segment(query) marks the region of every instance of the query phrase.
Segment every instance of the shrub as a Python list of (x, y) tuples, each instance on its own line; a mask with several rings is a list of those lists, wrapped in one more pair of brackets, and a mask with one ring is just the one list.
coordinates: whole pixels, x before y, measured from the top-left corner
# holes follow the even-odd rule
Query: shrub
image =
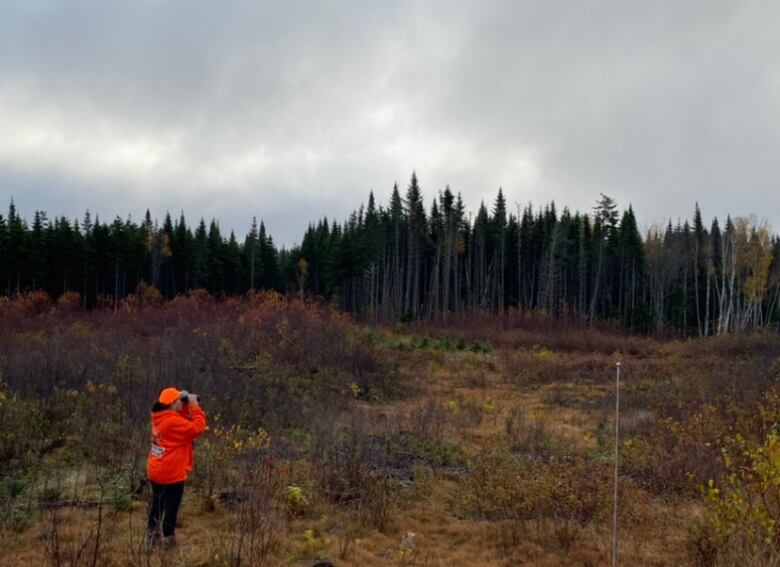
[(293, 485), (288, 485), (286, 489), (286, 500), (288, 509), (291, 515), (295, 516), (302, 515), (306, 512), (310, 505), (309, 501), (304, 494), (303, 490), (301, 487)]
[(711, 479), (701, 489), (706, 509), (706, 526), (694, 534), (698, 537), (696, 546), (701, 557), (715, 557), (727, 555), (730, 549), (738, 548), (752, 555), (764, 556), (766, 562), (780, 559), (776, 551), (780, 542), (780, 441), (776, 431), (771, 431), (762, 444), (751, 444), (739, 435), (734, 441), (735, 456), (729, 449), (724, 449), (722, 462), (724, 469), (723, 481), (718, 485)]
[[(605, 518), (610, 508), (611, 496), (609, 467), (605, 464), (587, 460), (581, 457), (572, 457), (546, 460), (529, 458), (512, 452), (508, 447), (500, 444), (474, 457), (469, 466), (470, 474), (465, 481), (465, 496), (461, 505), (466, 514), (476, 518), (498, 521), (509, 520), (524, 523), (532, 519), (553, 518), (571, 520), (582, 523)], [(620, 511), (627, 519), (632, 513), (628, 507)]]

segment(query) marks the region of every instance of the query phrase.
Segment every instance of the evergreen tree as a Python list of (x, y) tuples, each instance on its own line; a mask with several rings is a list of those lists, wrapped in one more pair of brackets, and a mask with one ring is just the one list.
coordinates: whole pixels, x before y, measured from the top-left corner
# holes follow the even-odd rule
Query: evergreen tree
[(615, 201), (602, 193), (601, 197), (593, 208), (594, 212), (594, 237), (597, 244), (598, 257), (595, 271), (595, 275), (589, 311), (589, 318), (591, 322), (595, 319), (597, 307), (601, 298), (602, 289), (601, 285), (605, 266), (608, 261), (607, 255), (610, 249), (609, 244), (614, 241), (618, 218), (618, 213)]
[(16, 209), (13, 199), (12, 199), (9, 206), (7, 235), (9, 268), (7, 275), (7, 281), (6, 290), (8, 295), (21, 293), (26, 282), (22, 279), (28, 267), (27, 259), (29, 254), (28, 241), (28, 231), (26, 222), (18, 215)]
[(10, 201), (7, 217), (0, 216), (0, 293), (12, 295), (40, 289), (55, 297), (72, 290), (80, 292), (84, 307), (116, 306), (143, 281), (160, 288), (167, 298), (203, 286), (215, 295), (240, 295), (251, 289), (275, 289), (285, 293), (322, 296), (348, 311), (377, 322), (426, 318), (446, 319), (449, 313), (475, 309), (499, 313), (511, 308), (537, 310), (562, 321), (610, 320), (633, 330), (664, 332), (672, 326), (679, 332), (707, 335), (780, 323), (780, 239), (769, 234), (765, 226), (745, 218), (727, 219), (724, 231), (715, 218), (707, 231), (697, 203), (690, 222), (682, 219), (641, 237), (633, 207), (619, 212), (614, 200), (602, 194), (590, 215), (557, 208), (554, 201), (536, 210), (530, 205), (509, 215), (501, 187), (490, 209), (482, 202), (474, 216), (467, 215), (460, 192), (456, 196), (449, 186), (439, 192), (426, 212), (417, 176), (413, 173), (403, 199), (396, 184), (386, 207), (378, 207), (373, 193), (341, 223), (324, 218), (307, 226), (300, 247), (278, 249), (263, 223), (255, 218), (242, 244), (233, 232), (225, 239), (216, 220), (201, 220), (193, 234), (182, 213), (175, 224), (167, 212), (161, 227), (148, 209), (140, 224), (119, 218), (107, 225), (87, 212), (80, 223), (60, 216), (50, 221), (44, 211), (35, 211), (29, 226)]
[(422, 195), (416, 175), (413, 173), (407, 190), (405, 202), (405, 210), (408, 226), (408, 245), (406, 275), (406, 292), (404, 302), (404, 312), (414, 319), (419, 316), (421, 307), (420, 296), (420, 289), (423, 252), (426, 230), (426, 221)]
[(47, 289), (47, 280), (48, 270), (47, 263), (49, 259), (48, 254), (48, 241), (47, 228), (48, 223), (45, 212), (41, 211), (35, 211), (33, 223), (30, 238), (30, 255), (29, 259), (32, 277), (31, 286), (32, 290)]
[(208, 284), (207, 288), (211, 294), (217, 294), (225, 290), (226, 284), (224, 277), (224, 263), (223, 254), (224, 244), (217, 222), (212, 219), (210, 223), (209, 228), (206, 245), (206, 271)]
[(192, 245), (192, 289), (206, 288), (207, 284), (208, 272), (207, 274), (209, 256), (208, 241), (208, 233), (205, 221), (202, 217), (194, 235)]
[(9, 239), (9, 230), (5, 219), (1, 213), (0, 216), (0, 291), (5, 290), (7, 295), (9, 287), (7, 283), (10, 279), (10, 261), (11, 253)]
[[(630, 205), (621, 218), (619, 229), (619, 248), (620, 260), (619, 297), (620, 301), (618, 308), (623, 314), (623, 324), (629, 328), (635, 328), (639, 325), (646, 325), (648, 321), (643, 302), (639, 302), (644, 268), (643, 245), (632, 206)], [(640, 309), (640, 313), (636, 312)]]

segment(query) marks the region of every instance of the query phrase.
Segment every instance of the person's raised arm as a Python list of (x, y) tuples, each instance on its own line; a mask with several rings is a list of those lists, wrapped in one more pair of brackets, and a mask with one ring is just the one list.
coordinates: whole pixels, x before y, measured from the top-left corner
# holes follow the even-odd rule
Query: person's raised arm
[(206, 425), (206, 414), (200, 406), (195, 395), (190, 394), (189, 399), (189, 403), (192, 419), (190, 420), (178, 415), (176, 419), (172, 422), (170, 428), (166, 433), (166, 437), (173, 443), (184, 443), (192, 440), (199, 436), (205, 431)]

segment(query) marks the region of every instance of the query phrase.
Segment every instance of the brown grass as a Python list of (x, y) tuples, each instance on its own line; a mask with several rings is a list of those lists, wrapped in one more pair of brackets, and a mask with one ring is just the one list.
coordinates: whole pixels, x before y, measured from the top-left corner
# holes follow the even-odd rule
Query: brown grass
[[(402, 330), (373, 329), (374, 339), (361, 344), (368, 330), (318, 307), (271, 306), (261, 301), (227, 305), (222, 324), (214, 315), (221, 307), (200, 297), (187, 303), (120, 314), (117, 318), (132, 329), (123, 346), (128, 352), (146, 352), (156, 369), (167, 366), (182, 374), (206, 365), (216, 397), (220, 380), (230, 380), (229, 393), (258, 395), (265, 413), (256, 421), (271, 431), (271, 447), (262, 457), (279, 483), (268, 486), (263, 506), (279, 507), (263, 535), (275, 540), (265, 565), (304, 565), (317, 558), (327, 558), (337, 565), (524, 565), (608, 565), (611, 546), (611, 463), (614, 362), (624, 364), (624, 462), (621, 479), (621, 565), (697, 565), (690, 527), (702, 523), (702, 507), (694, 486), (718, 472), (718, 443), (732, 432), (730, 423), (744, 423), (758, 435), (763, 428), (729, 405), (729, 394), (749, 408), (776, 379), (777, 342), (766, 337), (683, 343), (628, 337), (616, 332), (562, 328), (540, 319), (514, 314), (499, 320), (477, 317)], [(124, 511), (103, 507), (100, 545), (95, 553), (94, 538), (98, 509), (65, 507), (57, 511), (55, 534), (51, 512), (34, 513), (26, 528), (0, 530), (3, 565), (89, 564), (99, 555), (98, 565), (228, 565), (238, 542), (240, 512), (218, 500), (205, 509), (201, 480), (196, 478), (186, 490), (177, 552), (145, 554), (141, 544), (145, 519), (144, 495)], [(38, 368), (51, 338), (63, 347), (92, 352), (111, 375), (126, 380), (111, 367), (112, 348), (121, 334), (106, 313), (81, 322), (78, 312), (54, 313), (38, 302), (11, 310), (0, 351), (7, 369)], [(164, 332), (185, 320), (196, 321), (201, 333), (187, 331), (185, 337), (200, 346), (178, 361), (156, 341), (159, 336), (181, 349), (186, 339)], [(302, 485), (311, 505), (291, 514), (275, 490), (288, 484)], [(513, 486), (536, 487), (550, 497), (519, 506)], [(496, 469), (484, 469), (488, 490), (474, 489), (474, 474), (495, 455)], [(253, 343), (227, 324), (239, 318), (257, 334)], [(71, 372), (62, 373), (62, 386), (82, 392), (85, 383)], [(399, 545), (407, 532), (416, 533), (414, 553), (401, 555)], [(22, 315), (24, 309), (57, 328), (50, 334)], [(239, 457), (231, 474), (240, 492), (244, 465)], [(751, 387), (732, 392), (742, 375), (757, 376)], [(273, 371), (274, 398), (257, 379)], [(396, 366), (397, 391), (381, 381)], [(474, 494), (488, 494), (494, 501), (475, 507)], [(34, 345), (27, 353), (10, 352), (24, 340)], [(124, 419), (145, 412), (130, 404)], [(670, 423), (685, 429), (685, 435), (674, 435)], [(244, 420), (254, 408), (239, 407)], [(449, 348), (462, 338), (466, 348)], [(336, 329), (327, 339), (316, 334)], [(146, 385), (153, 392), (159, 376)], [(686, 472), (699, 474), (691, 484)], [(71, 561), (82, 546), (86, 551)]]

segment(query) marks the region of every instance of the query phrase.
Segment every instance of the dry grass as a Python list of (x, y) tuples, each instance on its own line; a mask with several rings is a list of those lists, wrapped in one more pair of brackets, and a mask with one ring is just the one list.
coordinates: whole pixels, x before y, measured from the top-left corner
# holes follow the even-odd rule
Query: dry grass
[[(402, 397), (367, 400), (358, 395), (309, 432), (281, 429), (271, 448), (284, 447), (274, 458), (285, 463), (284, 481), (304, 486), (312, 505), (300, 514), (287, 514), (269, 528), (276, 542), (264, 565), (307, 565), (317, 558), (327, 558), (337, 565), (493, 566), (498, 565), (560, 566), (608, 564), (611, 546), (611, 502), (577, 490), (610, 494), (614, 362), (620, 359), (624, 365), (625, 404), (622, 424), (626, 440), (653, 440), (661, 417), (689, 418), (699, 412), (696, 400), (714, 399), (718, 385), (700, 376), (719, 378), (724, 361), (713, 349), (728, 348), (733, 365), (739, 365), (741, 351), (730, 343), (665, 343), (614, 334), (520, 326), (514, 319), (488, 331), (475, 325), (423, 328), (431, 343), (417, 341), (405, 332), (374, 330), (387, 360), (397, 365)], [(104, 509), (98, 553), (93, 552), (97, 509), (62, 508), (58, 513), (59, 564), (91, 565), (90, 558), (100, 556), (99, 565), (229, 565), (237, 545), (239, 514), (218, 501), (212, 511), (205, 511), (198, 489), (192, 485), (186, 489), (178, 535), (181, 545), (176, 552), (146, 554), (141, 544), (145, 517), (145, 502), (136, 500), (129, 511)], [(694, 491), (684, 490), (684, 471), (663, 470), (664, 479), (642, 477), (657, 461), (638, 460), (635, 454), (621, 476), (620, 564), (657, 566), (697, 564), (691, 545), (690, 527), (702, 521), (702, 506)], [(321, 474), (312, 468), (331, 465), (297, 449), (281, 436), (301, 436), (324, 446), (339, 439), (340, 431), (349, 431), (362, 458), (376, 459), (377, 470), (391, 473), (388, 481), (360, 475), (358, 482), (376, 481), (377, 491), (390, 482), (391, 492), (340, 499), (323, 495)], [(482, 515), (475, 513), (471, 496), (474, 476), (493, 450), (508, 456), (503, 469), (487, 470), (486, 483), (511, 478), (516, 471), (537, 470), (548, 479), (553, 500), (529, 505), (528, 512), (502, 493), (507, 487), (499, 484), (486, 493), (501, 502)], [(36, 518), (26, 529), (0, 531), (4, 567), (54, 564), (51, 514)], [(708, 455), (702, 441), (721, 424), (704, 424), (690, 440), (702, 459)], [(407, 532), (416, 533), (414, 553), (401, 554), (400, 544)], [(747, 342), (747, 350), (774, 349), (773, 343), (757, 339)], [(303, 351), (293, 342), (288, 347), (290, 360), (297, 361)], [(85, 548), (78, 562), (69, 561), (66, 551)], [(539, 479), (517, 476), (517, 482), (531, 487)], [(381, 506), (389, 498), (386, 517), (369, 508)], [(466, 348), (449, 348), (465, 336)], [(698, 409), (678, 409), (676, 399)], [(449, 337), (446, 349), (433, 341)], [(673, 464), (675, 447), (667, 454)]]

